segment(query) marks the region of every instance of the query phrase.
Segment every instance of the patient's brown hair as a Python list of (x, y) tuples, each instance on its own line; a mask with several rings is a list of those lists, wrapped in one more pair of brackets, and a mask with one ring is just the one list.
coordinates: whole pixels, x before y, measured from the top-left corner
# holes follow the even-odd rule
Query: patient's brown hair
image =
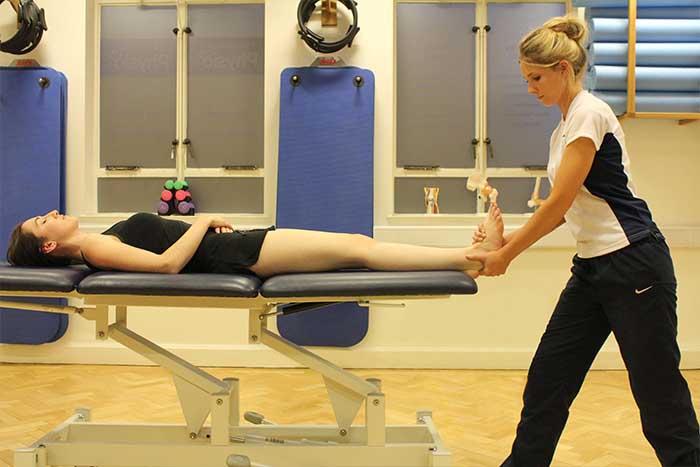
[(42, 239), (30, 233), (25, 233), (21, 231), (22, 223), (20, 223), (12, 231), (9, 244), (6, 255), (7, 260), (10, 264), (18, 266), (44, 266), (49, 267), (66, 266), (71, 263), (72, 259), (52, 256), (41, 251)]

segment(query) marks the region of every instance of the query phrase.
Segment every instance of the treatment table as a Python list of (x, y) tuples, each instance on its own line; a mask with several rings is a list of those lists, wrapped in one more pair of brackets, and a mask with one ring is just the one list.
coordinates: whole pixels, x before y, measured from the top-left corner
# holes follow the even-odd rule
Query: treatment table
[[(76, 409), (75, 414), (31, 446), (15, 450), (15, 467), (71, 466), (256, 467), (406, 467), (451, 466), (451, 455), (442, 442), (429, 411), (417, 412), (417, 425), (387, 426), (385, 420), (385, 397), (379, 380), (360, 378), (269, 330), (268, 319), (273, 315), (303, 312), (333, 303), (354, 302), (359, 303), (447, 297), (454, 294), (475, 294), (478, 288), (472, 279), (457, 271), (387, 272), (358, 270), (281, 275), (262, 280), (255, 276), (228, 274), (179, 274), (175, 275), (92, 271), (82, 266), (56, 268), (25, 268), (0, 264), (0, 307), (47, 312), (74, 314), (95, 322), (96, 339), (113, 339), (171, 372), (186, 424), (111, 424), (91, 422), (89, 409)], [(337, 425), (283, 425), (261, 424), (260, 415), (250, 411), (243, 417), (252, 424), (240, 424), (239, 381), (235, 378), (218, 379), (132, 331), (126, 326), (129, 306), (171, 308), (204, 307), (227, 309), (249, 308), (249, 343), (265, 345), (322, 375), (334, 410)], [(11, 297), (52, 297), (81, 299), (81, 306), (42, 305), (15, 300)], [(352, 424), (363, 404), (365, 408), (365, 425)], [(110, 322), (110, 306), (115, 307), (114, 322)]]

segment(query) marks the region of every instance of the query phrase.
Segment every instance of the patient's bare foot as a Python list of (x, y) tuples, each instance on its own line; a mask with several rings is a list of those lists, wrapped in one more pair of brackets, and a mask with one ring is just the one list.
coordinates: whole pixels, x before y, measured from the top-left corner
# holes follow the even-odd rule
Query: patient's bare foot
[(493, 251), (498, 249), (502, 246), (503, 242), (504, 225), (500, 209), (497, 204), (492, 202), (490, 205), (487, 217), (484, 223), (484, 228), (486, 232), (486, 237), (482, 243), (473, 246), (489, 251)]
[[(486, 235), (483, 241), (475, 244), (467, 249), (467, 255), (471, 255), (475, 253), (485, 253), (497, 250), (503, 245), (503, 239), (504, 225), (500, 209), (496, 203), (491, 203), (486, 220), (483, 223), (484, 230)], [(479, 262), (466, 260), (464, 273), (474, 278), (478, 277), (478, 272), (483, 265)]]

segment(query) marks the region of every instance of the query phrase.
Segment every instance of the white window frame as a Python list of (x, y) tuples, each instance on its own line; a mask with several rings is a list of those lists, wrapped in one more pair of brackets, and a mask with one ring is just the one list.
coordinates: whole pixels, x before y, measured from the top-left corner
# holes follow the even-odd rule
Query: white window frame
[[(479, 142), (476, 148), (476, 160), (474, 169), (442, 168), (427, 170), (408, 170), (398, 166), (398, 141), (395, 141), (392, 165), (391, 194), (391, 213), (388, 220), (391, 225), (413, 225), (422, 227), (437, 226), (464, 225), (464, 221), (479, 222), (485, 211), (485, 199), (477, 193), (477, 212), (473, 214), (399, 214), (395, 212), (395, 180), (399, 178), (461, 178), (465, 180), (470, 176), (480, 174), (489, 178), (532, 178), (533, 182), (538, 177), (547, 178), (546, 170), (531, 170), (523, 168), (489, 168), (487, 162), (487, 149), (484, 142), (487, 136), (487, 111), (486, 107), (487, 91), (487, 47), (486, 32), (484, 28), (488, 23), (487, 14), (488, 3), (550, 3), (565, 4), (567, 13), (575, 11), (570, 0), (394, 0), (394, 23), (398, 21), (397, 14), (398, 4), (413, 3), (425, 3), (454, 4), (467, 3), (476, 5), (475, 21), (480, 30), (476, 33), (475, 50), (475, 134)], [(396, 29), (395, 27), (394, 48), (394, 123), (393, 133), (397, 139), (397, 84), (398, 78)], [(504, 214), (505, 221), (520, 224), (524, 223), (532, 214)], [(471, 155), (465, 154), (465, 160)], [(420, 237), (427, 234), (416, 234)]]
[[(187, 146), (182, 143), (187, 134), (188, 81), (185, 76), (188, 65), (188, 35), (183, 32), (188, 23), (188, 9), (189, 5), (265, 4), (265, 0), (92, 0), (88, 10), (88, 59), (86, 93), (88, 99), (86, 121), (85, 205), (81, 219), (87, 225), (89, 230), (99, 230), (129, 216), (132, 212), (119, 212), (99, 213), (97, 209), (98, 203), (98, 183), (100, 179), (116, 178), (121, 179), (132, 178), (186, 178), (202, 177), (211, 178), (263, 178), (263, 213), (207, 213), (224, 217), (235, 226), (242, 228), (271, 225), (274, 217), (276, 175), (272, 169), (277, 166), (273, 163), (265, 136), (264, 147), (264, 167), (253, 170), (230, 170), (223, 168), (187, 168)], [(178, 32), (177, 37), (176, 106), (176, 138), (179, 142), (175, 155), (176, 161), (175, 168), (141, 168), (131, 171), (110, 171), (100, 167), (100, 62), (101, 12), (103, 6), (175, 6)], [(192, 216), (169, 216), (176, 219), (189, 220)], [(266, 126), (263, 133), (268, 134)]]

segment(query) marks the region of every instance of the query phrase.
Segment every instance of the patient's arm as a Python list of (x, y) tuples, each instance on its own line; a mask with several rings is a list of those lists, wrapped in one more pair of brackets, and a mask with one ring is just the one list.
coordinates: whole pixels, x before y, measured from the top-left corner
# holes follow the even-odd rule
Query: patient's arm
[(88, 261), (99, 268), (135, 272), (148, 272), (176, 274), (190, 261), (209, 227), (231, 227), (219, 218), (198, 217), (189, 229), (172, 245), (163, 254), (158, 254), (122, 243), (101, 235), (96, 235), (87, 240), (83, 246), (83, 254)]
[(151, 272), (164, 273), (168, 272), (165, 258), (161, 255), (120, 242), (103, 235), (94, 235), (85, 241), (82, 247), (82, 253), (85, 259), (95, 266), (101, 269), (126, 271), (135, 272)]

